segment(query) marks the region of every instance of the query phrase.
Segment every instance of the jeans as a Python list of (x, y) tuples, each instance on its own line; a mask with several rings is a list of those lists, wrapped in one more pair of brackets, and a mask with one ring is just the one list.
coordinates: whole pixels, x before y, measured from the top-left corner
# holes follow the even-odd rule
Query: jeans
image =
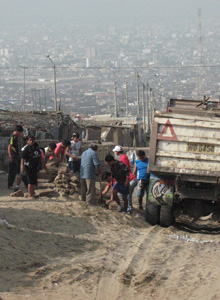
[(127, 211), (130, 211), (131, 213), (132, 209), (132, 195), (134, 190), (138, 183), (138, 179), (136, 178), (130, 182), (129, 193), (127, 197), (128, 199), (128, 207)]

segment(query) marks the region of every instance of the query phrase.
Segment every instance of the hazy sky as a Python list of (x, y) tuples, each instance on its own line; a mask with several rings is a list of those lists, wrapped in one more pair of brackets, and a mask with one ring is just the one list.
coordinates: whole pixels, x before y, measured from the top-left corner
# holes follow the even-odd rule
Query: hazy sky
[(64, 24), (76, 22), (99, 24), (130, 23), (141, 23), (146, 20), (150, 22), (157, 23), (161, 20), (171, 23), (174, 20), (184, 21), (184, 19), (197, 19), (198, 9), (200, 7), (202, 11), (202, 16), (204, 19), (208, 17), (219, 18), (220, 12), (220, 0), (0, 0), (0, 24), (11, 25), (18, 27), (26, 23), (60, 23)]

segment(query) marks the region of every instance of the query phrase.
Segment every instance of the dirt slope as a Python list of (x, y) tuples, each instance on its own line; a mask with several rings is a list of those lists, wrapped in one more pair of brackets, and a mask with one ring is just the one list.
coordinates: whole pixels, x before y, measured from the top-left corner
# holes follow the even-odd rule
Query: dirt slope
[[(1, 175), (0, 219), (4, 219), (13, 226), (0, 225), (0, 299), (65, 299), (98, 299), (119, 300), (123, 299), (188, 300), (192, 299), (209, 300), (220, 300), (220, 287), (219, 283), (220, 259), (219, 235), (214, 233), (210, 234), (188, 232), (172, 227), (165, 229), (158, 226), (153, 227), (144, 222), (144, 215), (137, 211), (131, 216), (125, 216), (119, 213), (99, 207), (89, 207), (84, 203), (80, 202), (77, 197), (71, 200), (67, 198), (42, 198), (38, 200), (30, 200), (23, 198), (10, 198), (8, 190), (4, 189), (6, 176)], [(190, 237), (196, 240), (190, 241)]]

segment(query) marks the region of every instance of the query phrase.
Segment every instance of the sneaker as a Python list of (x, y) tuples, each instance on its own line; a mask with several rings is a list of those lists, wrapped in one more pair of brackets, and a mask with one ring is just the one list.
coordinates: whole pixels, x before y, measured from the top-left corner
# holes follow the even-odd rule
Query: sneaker
[(132, 214), (132, 210), (128, 210), (127, 212), (129, 215)]
[(117, 211), (118, 212), (122, 212), (122, 207), (119, 205), (118, 204)]
[(127, 215), (127, 212), (125, 211), (122, 212), (123, 215)]

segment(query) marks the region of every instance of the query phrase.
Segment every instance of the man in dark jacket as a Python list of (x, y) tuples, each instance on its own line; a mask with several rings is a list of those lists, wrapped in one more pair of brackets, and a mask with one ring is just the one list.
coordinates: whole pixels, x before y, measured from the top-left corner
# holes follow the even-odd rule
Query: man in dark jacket
[(127, 196), (129, 193), (129, 171), (127, 166), (121, 162), (120, 161), (116, 161), (112, 155), (107, 155), (104, 160), (108, 163), (111, 168), (112, 177), (115, 182), (113, 182), (113, 196), (112, 198), (117, 202), (118, 206), (118, 211), (122, 211), (118, 194), (119, 193), (123, 195), (124, 207), (124, 211), (127, 212), (127, 208), (128, 204)]

